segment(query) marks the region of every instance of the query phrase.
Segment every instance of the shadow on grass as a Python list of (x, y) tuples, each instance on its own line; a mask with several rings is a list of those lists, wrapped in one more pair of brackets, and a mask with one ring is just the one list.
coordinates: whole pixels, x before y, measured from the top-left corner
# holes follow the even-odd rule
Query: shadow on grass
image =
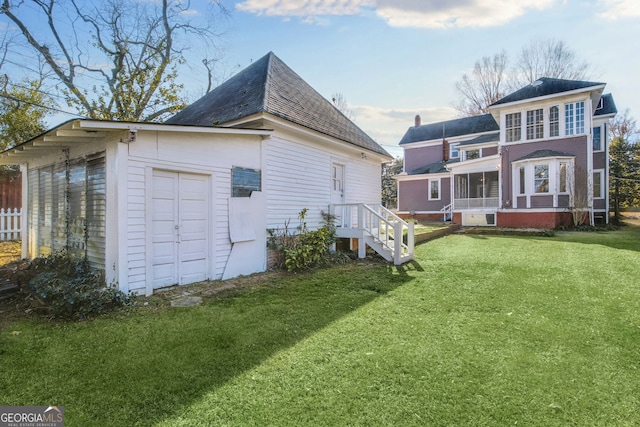
[(108, 425), (152, 425), (166, 419), (246, 371), (258, 365), (276, 353), (292, 346), (362, 306), (412, 280), (411, 271), (423, 271), (418, 262), (391, 268), (386, 264), (350, 265), (309, 273), (272, 277), (262, 286), (215, 296), (200, 307), (143, 309), (123, 318), (102, 318), (78, 324), (51, 324), (25, 322), (10, 325), (20, 334), (0, 331), (0, 354), (3, 366), (13, 367), (0, 374), (4, 405), (51, 404), (65, 406), (67, 426), (101, 425), (105, 416), (109, 418)]

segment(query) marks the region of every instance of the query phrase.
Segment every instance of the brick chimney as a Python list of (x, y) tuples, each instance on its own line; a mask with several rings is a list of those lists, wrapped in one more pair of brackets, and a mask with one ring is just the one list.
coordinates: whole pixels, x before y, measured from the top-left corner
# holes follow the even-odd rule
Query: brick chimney
[(415, 118), (415, 127), (419, 127), (421, 124), (421, 119), (420, 115), (416, 115)]

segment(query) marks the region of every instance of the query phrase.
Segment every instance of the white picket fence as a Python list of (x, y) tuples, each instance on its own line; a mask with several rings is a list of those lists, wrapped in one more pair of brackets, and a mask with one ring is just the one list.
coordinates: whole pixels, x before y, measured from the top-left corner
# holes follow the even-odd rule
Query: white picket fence
[(6, 209), (2, 208), (0, 211), (0, 241), (14, 240), (21, 238), (21, 216), (22, 212), (21, 209)]

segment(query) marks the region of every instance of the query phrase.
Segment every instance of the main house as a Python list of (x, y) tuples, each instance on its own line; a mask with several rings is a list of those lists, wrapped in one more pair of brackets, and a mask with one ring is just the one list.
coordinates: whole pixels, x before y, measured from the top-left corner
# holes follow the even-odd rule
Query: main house
[(488, 114), (423, 125), (417, 115), (415, 126), (409, 128), (400, 142), (404, 150), (404, 172), (397, 176), (398, 190), (398, 214), (403, 217), (430, 220), (452, 219), (457, 224), (517, 227), (554, 228), (577, 221), (591, 223), (608, 221), (609, 200), (608, 195), (608, 122), (617, 112), (611, 94), (603, 94), (605, 83), (545, 78), (540, 79), (492, 104)]
[(164, 123), (140, 123), (78, 119), (68, 121), (0, 155), (0, 164), (20, 164), (23, 178), (23, 256), (33, 258), (62, 249), (86, 257), (94, 267), (104, 270), (107, 282), (116, 284), (122, 290), (150, 295), (156, 288), (211, 279), (224, 279), (267, 269), (267, 229), (283, 227), (290, 220), (294, 229), (298, 212), (308, 208), (307, 222), (310, 228), (322, 224), (322, 210), (341, 213), (342, 230), (354, 224), (345, 216), (353, 217), (360, 206), (379, 206), (381, 195), (381, 164), (392, 159), (388, 153), (273, 54), (269, 53)]

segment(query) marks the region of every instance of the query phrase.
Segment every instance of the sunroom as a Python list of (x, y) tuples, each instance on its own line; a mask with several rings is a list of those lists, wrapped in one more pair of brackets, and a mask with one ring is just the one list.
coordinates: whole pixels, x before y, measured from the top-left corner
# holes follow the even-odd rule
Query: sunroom
[(453, 174), (452, 184), (453, 204), (453, 212), (461, 215), (461, 224), (466, 225), (495, 225), (495, 215), (500, 205), (500, 155), (494, 155), (466, 161), (456, 164), (452, 164), (447, 167)]

